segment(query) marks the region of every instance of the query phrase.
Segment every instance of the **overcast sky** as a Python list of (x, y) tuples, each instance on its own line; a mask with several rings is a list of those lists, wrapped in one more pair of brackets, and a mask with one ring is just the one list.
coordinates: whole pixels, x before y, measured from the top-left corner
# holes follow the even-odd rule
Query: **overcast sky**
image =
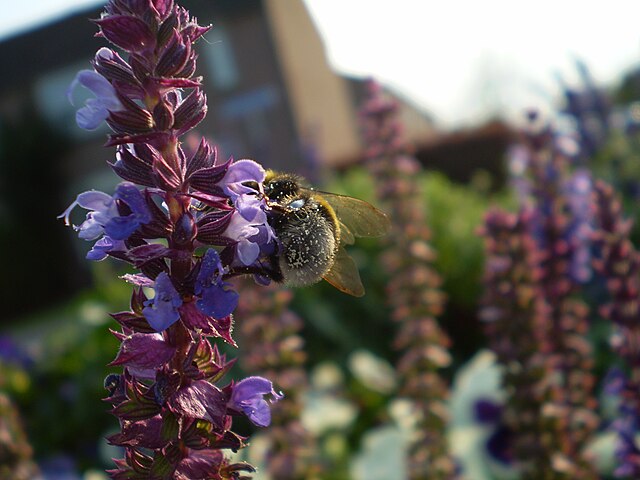
[[(640, 1), (636, 0), (541, 0), (523, 2), (518, 0), (304, 0), (325, 42), (330, 63), (341, 72), (362, 76), (372, 75), (413, 100), (444, 125), (455, 126), (475, 121), (497, 111), (513, 117), (530, 105), (547, 110), (557, 92), (557, 75), (561, 74), (570, 81), (575, 80), (574, 60), (579, 58), (585, 61), (598, 81), (611, 84), (621, 73), (640, 62)], [(0, 1), (0, 6), (6, 4), (0, 19), (0, 37), (86, 6), (102, 3), (94, 0), (31, 0), (23, 2)]]

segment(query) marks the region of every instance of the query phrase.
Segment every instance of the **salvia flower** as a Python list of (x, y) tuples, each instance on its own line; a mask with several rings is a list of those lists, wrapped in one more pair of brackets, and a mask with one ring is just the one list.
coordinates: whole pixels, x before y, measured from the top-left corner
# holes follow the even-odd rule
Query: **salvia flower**
[[(269, 245), (274, 237), (271, 227), (268, 225), (266, 216), (263, 211), (256, 210), (250, 205), (248, 209), (245, 205), (244, 210), (238, 210), (233, 216), (224, 234), (230, 238), (236, 239), (236, 257), (242, 265), (248, 266), (254, 264), (258, 258), (261, 252), (261, 245), (265, 246)], [(245, 217), (250, 216), (254, 213), (256, 214), (250, 220)]]
[(231, 406), (237, 410), (242, 412), (257, 426), (265, 427), (269, 425), (271, 421), (271, 414), (269, 405), (264, 397), (270, 394), (272, 403), (283, 399), (283, 394), (275, 391), (271, 382), (263, 377), (254, 376), (243, 379), (233, 386), (230, 402)]
[(640, 344), (640, 281), (638, 275), (640, 271), (640, 254), (630, 241), (631, 222), (623, 217), (622, 205), (611, 186), (599, 180), (594, 187), (597, 224), (593, 237), (599, 248), (599, 256), (594, 259), (594, 266), (605, 278), (611, 301), (602, 307), (601, 313), (612, 322), (613, 330), (611, 341), (612, 349), (624, 363), (624, 368), (613, 368), (605, 380), (605, 389), (619, 397), (618, 419), (614, 422), (613, 429), (617, 434), (616, 455), (618, 466), (615, 475), (622, 478), (638, 478), (640, 474), (640, 444), (637, 440), (640, 429)]
[(403, 352), (396, 366), (402, 382), (400, 394), (412, 401), (421, 417), (416, 433), (410, 441), (408, 456), (408, 479), (415, 480), (426, 478), (448, 480), (458, 478), (458, 469), (449, 449), (444, 433), (448, 414), (446, 406), (448, 387), (439, 370), (449, 365), (451, 359), (448, 349), (450, 340), (438, 324), (437, 317), (443, 310), (444, 296), (438, 287), (441, 281), (432, 264), (435, 254), (428, 241), (430, 234), (420, 200), (420, 188), (415, 178), (420, 167), (417, 160), (409, 154), (407, 145), (402, 135), (402, 126), (398, 119), (398, 105), (384, 97), (378, 85), (370, 81), (368, 95), (361, 112), (368, 149), (366, 155), (367, 165), (376, 180), (378, 198), (385, 204), (395, 226), (388, 238), (390, 247), (383, 258), (384, 265), (391, 278), (387, 287), (387, 302), (391, 310), (391, 318), (399, 323), (399, 331), (393, 345)]
[(233, 365), (207, 337), (218, 338), (234, 347), (232, 313), (238, 304), (239, 294), (231, 288), (228, 278), (247, 273), (266, 280), (277, 241), (267, 219), (269, 209), (261, 189), (266, 171), (252, 160), (218, 162), (217, 151), (204, 138), (193, 152), (180, 139), (200, 123), (207, 113), (206, 97), (201, 90), (201, 79), (194, 76), (197, 56), (192, 44), (210, 28), (199, 26), (186, 10), (169, 0), (110, 0), (97, 24), (103, 37), (114, 47), (99, 49), (93, 60), (94, 71), (82, 71), (71, 86), (71, 92), (80, 84), (90, 89), (96, 96), (77, 112), (81, 128), (96, 128), (104, 120), (112, 131), (106, 144), (116, 149), (112, 170), (125, 181), (117, 186), (114, 195), (96, 191), (82, 192), (61, 216), (67, 225), (76, 206), (88, 210), (85, 221), (74, 227), (82, 239), (96, 242), (87, 257), (95, 261), (110, 257), (128, 263), (138, 271), (122, 277), (134, 287), (129, 310), (112, 314), (122, 331), (112, 331), (121, 344), (112, 365), (122, 367), (122, 373), (110, 376), (105, 383), (113, 413), (120, 422), (120, 432), (109, 437), (109, 443), (124, 448), (124, 456), (109, 473), (116, 480), (157, 478), (240, 480), (255, 469), (246, 463), (232, 463), (222, 450), (239, 450), (245, 446), (245, 438), (233, 432), (233, 416), (244, 413), (255, 425), (268, 426), (271, 418), (270, 403), (282, 398), (268, 379), (253, 376), (235, 384), (219, 385)]
[(592, 275), (591, 260), (591, 241), (593, 229), (593, 210), (591, 202), (593, 183), (591, 176), (586, 169), (582, 168), (576, 170), (567, 181), (563, 192), (567, 199), (571, 215), (571, 219), (568, 226), (568, 237), (572, 243), (574, 252), (570, 262), (570, 274), (577, 282), (584, 283), (590, 280)]
[(94, 260), (100, 260), (104, 258), (101, 252), (105, 253), (121, 245), (118, 241), (126, 240), (141, 226), (151, 221), (151, 214), (142, 193), (133, 183), (123, 182), (117, 186), (115, 194), (111, 196), (103, 192), (92, 190), (79, 194), (76, 199), (59, 217), (64, 219), (66, 225), (71, 225), (70, 216), (72, 211), (78, 206), (85, 209), (90, 210), (84, 222), (78, 226), (73, 225), (80, 238), (89, 241), (102, 237), (87, 257)]
[(154, 290), (155, 294), (154, 298), (145, 302), (145, 307), (142, 312), (146, 319), (154, 330), (160, 332), (168, 328), (179, 319), (179, 314), (178, 309), (183, 303), (181, 298), (166, 272), (162, 272), (156, 277)]
[(327, 468), (316, 458), (319, 450), (312, 435), (301, 422), (304, 398), (308, 390), (308, 381), (304, 365), (306, 358), (303, 339), (301, 335), (304, 321), (289, 308), (293, 297), (291, 291), (279, 286), (265, 287), (247, 279), (242, 284), (243, 302), (239, 305), (238, 316), (242, 342), (248, 348), (241, 360), (244, 370), (269, 378), (278, 378), (278, 383), (287, 393), (285, 398), (272, 407), (272, 421), (269, 429), (264, 436), (267, 440), (265, 457), (266, 463), (265, 467), (271, 477), (281, 480), (309, 480), (317, 478), (319, 473)]
[(262, 166), (255, 161), (244, 159), (233, 163), (229, 168), (223, 180), (225, 193), (235, 202), (238, 197), (243, 194), (254, 194), (256, 189), (248, 183), (253, 182), (260, 189), (265, 178), (266, 173)]
[(196, 281), (195, 294), (201, 297), (196, 303), (199, 310), (206, 314), (218, 319), (226, 317), (234, 311), (237, 305), (239, 296), (238, 293), (229, 288), (231, 284), (223, 281), (224, 268), (221, 262), (217, 251), (209, 248), (203, 257), (199, 273)]
[(584, 447), (598, 425), (593, 390), (595, 380), (590, 371), (592, 367), (591, 345), (586, 337), (588, 308), (579, 298), (581, 286), (590, 273), (590, 212), (587, 203), (591, 187), (590, 178), (583, 171), (570, 172), (570, 155), (576, 153), (551, 126), (532, 113), (528, 127), (521, 135), (518, 161), (523, 165), (520, 212), (515, 215), (496, 210), (487, 215), (484, 229), (487, 255), (485, 279), (486, 290), (482, 317), (487, 323), (487, 332), (500, 363), (505, 366), (504, 382), (508, 393), (505, 405), (505, 423), (513, 431), (514, 461), (526, 478), (596, 478), (595, 468), (584, 452)]
[(94, 130), (100, 126), (106, 119), (110, 113), (121, 110), (123, 107), (116, 94), (115, 89), (104, 76), (93, 70), (81, 70), (76, 76), (68, 90), (67, 94), (70, 102), (73, 104), (73, 94), (79, 84), (90, 90), (95, 96), (95, 98), (90, 98), (85, 102), (85, 106), (79, 109), (76, 114), (76, 121), (79, 127), (88, 130)]

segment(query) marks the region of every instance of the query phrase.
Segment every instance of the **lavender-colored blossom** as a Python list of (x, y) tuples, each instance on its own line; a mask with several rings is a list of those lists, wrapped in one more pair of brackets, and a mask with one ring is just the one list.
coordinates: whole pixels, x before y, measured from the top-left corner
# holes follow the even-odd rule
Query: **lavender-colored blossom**
[(93, 70), (81, 70), (75, 77), (67, 92), (68, 99), (73, 104), (73, 93), (79, 84), (90, 90), (95, 96), (95, 98), (90, 98), (85, 102), (85, 106), (79, 109), (76, 114), (76, 121), (79, 127), (86, 130), (95, 130), (108, 117), (110, 112), (122, 110), (123, 106), (116, 94), (116, 90), (105, 77)]
[(267, 218), (264, 208), (264, 203), (258, 196), (251, 194), (241, 194), (236, 197), (234, 205), (237, 212), (246, 220), (256, 224), (266, 224)]
[(268, 224), (266, 215), (260, 206), (260, 200), (254, 195), (245, 195), (238, 196), (236, 202), (240, 207), (233, 215), (224, 233), (225, 236), (233, 239), (237, 242), (236, 247), (236, 257), (245, 266), (252, 265), (258, 258), (262, 250), (272, 244), (276, 238), (270, 225)]
[(96, 261), (100, 261), (106, 258), (109, 252), (121, 250), (125, 250), (125, 245), (124, 241), (120, 240), (114, 240), (108, 236), (104, 236), (96, 242), (86, 256), (88, 260)]
[(578, 60), (576, 67), (581, 79), (582, 85), (578, 88), (573, 88), (566, 84), (559, 75), (558, 79), (565, 97), (565, 107), (562, 111), (572, 120), (574, 129), (580, 145), (580, 153), (573, 158), (585, 160), (589, 158), (599, 151), (606, 141), (611, 128), (611, 122), (612, 106), (603, 89), (597, 86), (586, 65)]
[(253, 376), (244, 379), (234, 385), (230, 401), (230, 406), (236, 410), (244, 412), (253, 423), (258, 426), (265, 427), (269, 425), (271, 420), (271, 414), (269, 405), (264, 398), (265, 395), (272, 395), (272, 402), (278, 401), (283, 398), (283, 394), (275, 391), (271, 382), (263, 377)]
[[(521, 165), (520, 176), (523, 181), (520, 211), (516, 216), (502, 211), (491, 211), (485, 220), (486, 262), (484, 307), (481, 314), (487, 325), (487, 333), (500, 363), (505, 366), (504, 382), (507, 387), (504, 422), (511, 433), (513, 458), (520, 465), (525, 478), (552, 478), (562, 458), (564, 472), (572, 478), (595, 478), (594, 466), (583, 453), (586, 441), (599, 425), (594, 407), (591, 346), (586, 338), (588, 307), (578, 299), (581, 283), (591, 273), (584, 261), (589, 258), (589, 213), (581, 202), (589, 202), (590, 180), (582, 174), (570, 175), (571, 157), (575, 154), (574, 141), (564, 139), (549, 125), (532, 115), (530, 124), (520, 138), (520, 147), (516, 152)], [(492, 448), (498, 451), (504, 432), (500, 432)], [(557, 382), (546, 382), (544, 378), (558, 378)]]
[(72, 210), (77, 206), (90, 210), (86, 217), (86, 220), (79, 226), (74, 225), (74, 229), (79, 232), (79, 237), (85, 240), (94, 240), (99, 237), (104, 233), (104, 225), (113, 218), (119, 215), (115, 201), (113, 197), (103, 192), (91, 190), (78, 195), (75, 201), (57, 218), (64, 218), (65, 224), (70, 225), (70, 215)]
[(162, 272), (157, 277), (155, 283), (155, 294), (154, 298), (145, 302), (145, 308), (141, 311), (152, 328), (158, 332), (165, 330), (179, 319), (179, 314), (178, 309), (182, 304), (182, 300), (179, 294), (175, 288), (170, 278), (166, 272)]
[[(77, 206), (90, 210), (81, 226), (74, 226), (75, 230), (79, 232), (79, 237), (85, 240), (93, 240), (105, 234), (113, 240), (125, 240), (142, 225), (148, 223), (151, 219), (151, 214), (142, 194), (134, 184), (127, 182), (122, 182), (117, 186), (115, 194), (111, 196), (103, 192), (92, 190), (79, 194), (76, 199), (58, 218), (63, 218), (66, 225), (70, 225), (70, 215), (73, 209)], [(117, 200), (123, 201), (129, 208), (131, 213), (127, 215), (121, 215), (118, 207)]]
[(237, 161), (231, 164), (226, 173), (222, 181), (224, 191), (235, 203), (236, 199), (239, 195), (246, 194), (255, 193), (256, 191), (251, 182), (255, 182), (260, 190), (266, 174), (262, 166), (254, 161), (245, 159)]
[(594, 258), (594, 268), (604, 276), (611, 299), (601, 310), (605, 317), (613, 323), (613, 330), (610, 342), (614, 351), (623, 362), (623, 368), (612, 368), (604, 381), (605, 391), (615, 395), (619, 398), (618, 417), (613, 426), (613, 430), (617, 433), (615, 454), (618, 462), (615, 476), (625, 478), (640, 478), (640, 448), (635, 438), (640, 430), (640, 398), (637, 393), (640, 389), (640, 345), (637, 340), (640, 336), (639, 308), (640, 294), (640, 285), (638, 274), (640, 270), (640, 255), (630, 240), (632, 224), (622, 213), (622, 205), (611, 186), (599, 180), (594, 187), (597, 208), (596, 211), (597, 227), (594, 232), (594, 241), (598, 248), (599, 258)]
[(239, 296), (237, 292), (228, 288), (231, 285), (223, 280), (224, 269), (217, 251), (213, 249), (208, 249), (203, 258), (199, 273), (196, 280), (195, 293), (201, 297), (196, 303), (199, 310), (204, 313), (217, 319), (223, 318), (231, 314), (235, 309), (237, 305)]
[(268, 222), (265, 210), (266, 206), (263, 196), (259, 195), (265, 176), (265, 171), (259, 164), (250, 160), (241, 160), (231, 164), (221, 183), (224, 191), (231, 199), (236, 210), (224, 234), (226, 237), (236, 240), (236, 257), (243, 266), (253, 265), (261, 253), (269, 253), (269, 248), (275, 244), (275, 235)]

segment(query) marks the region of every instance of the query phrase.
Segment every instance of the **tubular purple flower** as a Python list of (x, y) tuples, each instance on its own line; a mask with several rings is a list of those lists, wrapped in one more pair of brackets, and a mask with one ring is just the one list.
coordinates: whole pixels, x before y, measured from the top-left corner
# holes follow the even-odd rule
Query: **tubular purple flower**
[(79, 84), (90, 90), (96, 97), (85, 101), (85, 106), (79, 109), (76, 114), (76, 121), (79, 127), (86, 130), (95, 130), (109, 115), (110, 111), (118, 111), (124, 108), (117, 96), (114, 88), (105, 77), (93, 70), (81, 70), (75, 77), (67, 91), (67, 97), (73, 106), (73, 93)]
[(222, 281), (224, 270), (217, 251), (213, 249), (208, 249), (203, 258), (200, 270), (196, 279), (195, 294), (201, 297), (196, 303), (199, 310), (205, 314), (213, 317), (219, 319), (226, 317), (234, 311), (237, 305), (239, 296), (237, 292), (227, 288), (230, 284)]
[(271, 421), (271, 414), (269, 405), (264, 398), (265, 395), (272, 395), (271, 403), (281, 400), (285, 396), (281, 393), (275, 392), (272, 382), (262, 377), (254, 376), (245, 378), (233, 386), (233, 390), (230, 401), (230, 407), (236, 410), (241, 411), (248, 417), (251, 422), (258, 426), (265, 427), (269, 425)]
[(273, 243), (276, 237), (271, 227), (268, 223), (266, 214), (264, 210), (264, 200), (253, 194), (242, 194), (236, 196), (235, 203), (236, 211), (233, 215), (224, 233), (225, 236), (236, 241), (236, 257), (245, 266), (252, 265), (259, 257), (263, 247)]
[(155, 295), (153, 299), (144, 302), (145, 308), (141, 311), (151, 327), (158, 332), (165, 330), (179, 319), (179, 314), (178, 309), (182, 304), (182, 300), (172, 283), (170, 278), (166, 272), (162, 272), (157, 277), (155, 283)]
[(262, 166), (256, 162), (251, 160), (246, 159), (237, 161), (231, 164), (221, 182), (225, 193), (231, 198), (234, 204), (239, 195), (251, 193), (256, 193), (256, 189), (245, 184), (249, 182), (255, 182), (260, 190), (266, 174)]
[[(79, 237), (85, 240), (94, 240), (105, 234), (110, 237), (111, 241), (125, 240), (142, 225), (151, 221), (151, 214), (141, 193), (133, 183), (123, 182), (117, 186), (115, 194), (111, 196), (103, 192), (92, 190), (79, 194), (76, 199), (58, 218), (63, 218), (66, 225), (70, 225), (70, 214), (77, 205), (90, 211), (84, 222), (78, 226), (74, 225), (74, 229), (79, 232)], [(124, 202), (132, 212), (128, 215), (120, 215), (116, 199)], [(104, 244), (95, 246), (103, 249), (109, 242), (103, 242)]]
[(260, 198), (252, 194), (241, 194), (236, 197), (234, 206), (238, 213), (246, 220), (258, 224), (267, 224), (267, 217), (264, 208), (265, 204)]
[(96, 261), (100, 261), (105, 259), (110, 251), (122, 251), (126, 249), (124, 241), (120, 240), (114, 240), (108, 236), (104, 236), (96, 242), (86, 256), (88, 260)]
[(112, 238), (116, 240), (123, 240), (127, 238), (141, 226), (150, 222), (152, 218), (151, 213), (141, 192), (134, 184), (127, 182), (122, 182), (117, 187), (114, 195), (114, 199), (123, 201), (130, 209), (131, 213), (125, 216), (118, 216), (111, 219), (105, 226), (105, 232)]
[(85, 240), (93, 240), (101, 236), (104, 232), (104, 225), (112, 218), (118, 214), (117, 207), (113, 197), (103, 192), (93, 190), (80, 193), (76, 199), (58, 218), (63, 218), (66, 226), (71, 225), (70, 218), (70, 214), (77, 205), (91, 211), (87, 214), (86, 219), (80, 226), (73, 226), (74, 229), (79, 232), (79, 237)]
[(259, 228), (242, 217), (243, 216), (237, 213), (233, 215), (224, 235), (237, 241), (236, 248), (236, 257), (243, 265), (247, 266), (252, 265), (258, 259), (260, 252), (260, 247), (257, 243), (250, 240), (261, 232)]

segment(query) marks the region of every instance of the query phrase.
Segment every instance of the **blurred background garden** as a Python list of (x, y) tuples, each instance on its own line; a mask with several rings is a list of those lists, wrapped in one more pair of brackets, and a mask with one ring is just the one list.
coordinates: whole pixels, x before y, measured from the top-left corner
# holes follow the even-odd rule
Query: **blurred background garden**
[[(390, 238), (361, 240), (349, 250), (358, 265), (367, 293), (362, 299), (344, 295), (325, 282), (303, 289), (262, 288), (249, 279), (237, 283), (243, 300), (235, 316), (237, 349), (222, 345), (238, 361), (231, 373), (233, 378), (266, 373), (295, 405), (296, 418), (287, 418), (292, 410), (275, 413), (275, 427), (261, 432), (247, 422), (237, 430), (252, 437), (251, 446), (239, 454), (260, 467), (257, 479), (424, 479), (599, 478), (640, 478), (640, 451), (634, 441), (640, 419), (619, 406), (640, 404), (630, 391), (640, 372), (619, 336), (638, 339), (637, 257), (628, 244), (616, 251), (626, 272), (613, 271), (605, 230), (640, 245), (640, 227), (623, 222), (637, 217), (640, 195), (640, 37), (629, 20), (639, 18), (640, 8), (633, 2), (611, 1), (602, 12), (566, 6), (567, 10), (531, 12), (507, 2), (491, 1), (482, 9), (459, 1), (457, 13), (434, 2), (380, 2), (307, 0), (192, 0), (182, 2), (201, 23), (215, 26), (197, 46), (210, 114), (196, 129), (218, 147), (221, 157), (252, 158), (269, 168), (299, 173), (320, 189), (364, 199), (388, 212), (394, 225)], [(102, 2), (53, 6), (49, 17), (26, 22), (36, 14), (27, 10), (0, 34), (0, 244), (2, 254), (0, 346), (0, 479), (99, 480), (120, 453), (104, 439), (119, 427), (101, 399), (107, 396), (103, 383), (120, 343), (108, 330), (118, 326), (108, 313), (127, 310), (132, 288), (118, 277), (129, 271), (113, 259), (92, 263), (84, 258), (90, 247), (56, 219), (79, 192), (91, 187), (110, 192), (119, 180), (108, 166), (114, 151), (104, 147), (108, 127), (89, 132), (77, 128), (66, 91), (77, 71), (84, 68), (105, 40), (94, 37)], [(555, 476), (535, 477), (522, 466), (513, 412), (518, 412), (518, 371), (530, 369), (540, 382), (562, 370), (569, 380), (561, 386), (578, 392), (563, 406), (584, 413), (577, 427), (555, 447), (564, 455), (548, 461)], [(477, 40), (467, 17), (502, 34)], [(545, 344), (543, 329), (567, 340), (568, 348)], [(449, 25), (449, 35), (437, 37), (427, 31), (436, 23)], [(354, 31), (346, 45), (350, 22), (366, 23), (370, 30)], [(377, 58), (388, 70), (372, 71), (363, 59)], [(554, 389), (539, 405), (562, 403)], [(357, 64), (349, 68), (340, 40)], [(296, 437), (298, 449), (277, 450)], [(488, 48), (493, 40), (502, 42), (504, 50)], [(397, 80), (414, 75), (417, 86)], [(519, 43), (515, 36), (531, 37), (532, 44)], [(614, 190), (595, 186), (599, 178)], [(616, 297), (616, 284), (627, 289)]]

